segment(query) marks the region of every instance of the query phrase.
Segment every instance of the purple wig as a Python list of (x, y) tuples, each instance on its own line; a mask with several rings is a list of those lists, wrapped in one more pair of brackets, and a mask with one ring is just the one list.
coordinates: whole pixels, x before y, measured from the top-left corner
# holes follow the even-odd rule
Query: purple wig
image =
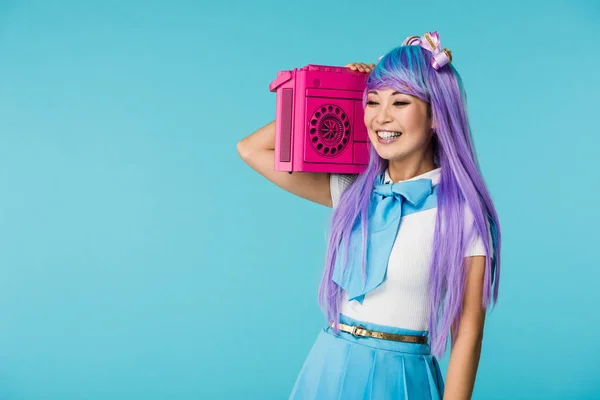
[[(419, 46), (398, 46), (383, 56), (368, 78), (363, 97), (363, 108), (366, 104), (368, 90), (388, 88), (414, 96), (428, 103), (437, 133), (432, 140), (435, 161), (441, 169), (441, 176), (438, 188), (438, 208), (433, 243), (433, 255), (429, 283), (429, 335), (433, 354), (441, 358), (446, 350), (446, 343), (451, 327), (457, 327), (462, 308), (466, 279), (464, 254), (472, 236), (462, 236), (465, 229), (472, 235), (479, 234), (483, 240), (486, 252), (490, 256), (486, 257), (482, 306), (487, 310), (489, 305), (497, 301), (500, 269), (501, 236), (498, 217), (493, 203), (480, 172), (472, 141), (466, 110), (466, 97), (460, 76), (450, 63), (436, 71), (430, 64), (431, 53)], [(338, 323), (342, 289), (332, 281), (333, 269), (340, 245), (348, 249), (350, 233), (356, 223), (362, 226), (363, 274), (365, 270), (368, 207), (372, 190), (376, 177), (385, 171), (388, 161), (380, 157), (369, 142), (369, 165), (342, 194), (337, 207), (333, 211), (324, 271), (319, 291), (319, 303), (329, 321)], [(469, 208), (474, 217), (473, 227), (464, 227), (465, 207)], [(342, 266), (347, 262), (347, 252), (342, 252)], [(452, 329), (454, 341), (457, 329)]]

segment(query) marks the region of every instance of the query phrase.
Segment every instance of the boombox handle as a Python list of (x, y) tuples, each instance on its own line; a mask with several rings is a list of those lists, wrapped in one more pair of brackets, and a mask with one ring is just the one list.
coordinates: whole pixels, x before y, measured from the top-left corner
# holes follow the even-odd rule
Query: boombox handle
[(269, 88), (270, 92), (275, 92), (279, 86), (280, 86), (288, 81), (292, 78), (292, 74), (291, 71), (281, 71), (278, 75), (276, 79), (269, 85)]

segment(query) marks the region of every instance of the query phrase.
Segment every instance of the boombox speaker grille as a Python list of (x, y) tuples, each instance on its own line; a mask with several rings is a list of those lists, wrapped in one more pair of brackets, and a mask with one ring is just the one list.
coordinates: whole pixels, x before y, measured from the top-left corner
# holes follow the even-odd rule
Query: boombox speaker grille
[(291, 162), (291, 145), (292, 123), (293, 101), (293, 89), (282, 89), (282, 116), (281, 129), (280, 160), (282, 162)]
[(313, 115), (309, 122), (309, 139), (314, 150), (321, 155), (327, 157), (335, 157), (347, 147), (350, 139), (351, 125), (350, 120), (342, 108), (333, 104), (327, 104), (321, 106)]

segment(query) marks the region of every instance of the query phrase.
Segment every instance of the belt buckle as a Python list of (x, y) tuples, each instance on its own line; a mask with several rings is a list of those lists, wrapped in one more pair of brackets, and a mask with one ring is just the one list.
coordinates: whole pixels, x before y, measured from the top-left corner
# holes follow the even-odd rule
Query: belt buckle
[(365, 330), (365, 328), (361, 326), (352, 326), (352, 329), (350, 333), (354, 336), (361, 336), (363, 335), (358, 335), (357, 332), (359, 330)]

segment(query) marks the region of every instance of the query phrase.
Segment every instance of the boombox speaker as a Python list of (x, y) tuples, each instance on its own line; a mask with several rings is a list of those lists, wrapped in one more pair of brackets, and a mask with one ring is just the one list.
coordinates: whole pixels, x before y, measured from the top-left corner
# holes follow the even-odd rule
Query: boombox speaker
[(280, 71), (269, 87), (271, 92), (276, 92), (275, 170), (292, 172), (297, 171), (358, 174), (365, 169), (369, 159), (368, 148), (368, 136), (363, 117), (362, 97), (368, 74), (343, 67), (316, 65), (311, 64), (299, 69)]

